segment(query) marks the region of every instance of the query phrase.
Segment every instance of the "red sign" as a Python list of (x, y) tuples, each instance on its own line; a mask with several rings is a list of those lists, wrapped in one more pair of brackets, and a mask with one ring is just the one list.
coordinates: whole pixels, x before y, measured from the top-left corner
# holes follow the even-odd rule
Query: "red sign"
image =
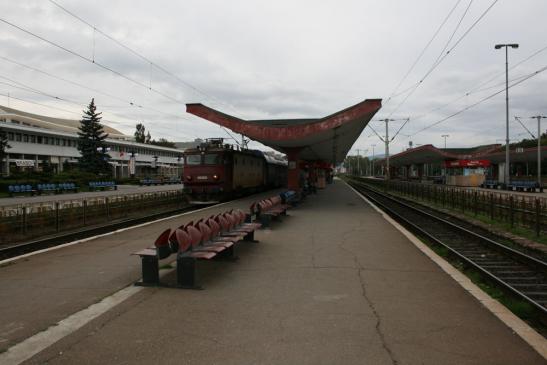
[(487, 167), (491, 165), (491, 162), (488, 160), (454, 160), (450, 161), (445, 161), (445, 167), (448, 168), (454, 168), (467, 167), (471, 168), (476, 167)]

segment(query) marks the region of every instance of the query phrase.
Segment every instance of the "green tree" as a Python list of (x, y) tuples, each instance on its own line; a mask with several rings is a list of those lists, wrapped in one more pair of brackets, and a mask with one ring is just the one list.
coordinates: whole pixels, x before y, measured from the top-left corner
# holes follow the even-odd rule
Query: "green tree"
[[(11, 147), (8, 142), (8, 138), (6, 132), (2, 129), (0, 129), (0, 163), (1, 165), (3, 159), (6, 155), (6, 150), (11, 148)], [(4, 168), (0, 166), (0, 177), (2, 172), (3, 169)]]
[(141, 143), (145, 143), (146, 138), (145, 133), (145, 127), (142, 123), (138, 123), (136, 126), (136, 130), (134, 134), (135, 140), (136, 142)]
[(109, 136), (104, 132), (103, 127), (100, 122), (101, 118), (101, 113), (97, 113), (94, 99), (92, 99), (80, 122), (79, 133), (78, 146), (81, 156), (79, 159), (79, 166), (80, 170), (97, 174), (110, 174), (111, 170), (107, 160), (111, 157), (106, 152), (106, 145), (104, 141)]
[(2, 129), (0, 129), (0, 159), (1, 159), (5, 156), (6, 152), (6, 150), (11, 148), (11, 147), (8, 142), (8, 140), (7, 133)]
[(165, 147), (176, 148), (174, 142), (171, 142), (164, 138), (160, 138), (158, 141), (154, 140), (150, 141), (149, 143), (153, 145), (161, 146)]
[(152, 140), (151, 137), (150, 132), (148, 132), (145, 139), (144, 143), (149, 144), (150, 144)]

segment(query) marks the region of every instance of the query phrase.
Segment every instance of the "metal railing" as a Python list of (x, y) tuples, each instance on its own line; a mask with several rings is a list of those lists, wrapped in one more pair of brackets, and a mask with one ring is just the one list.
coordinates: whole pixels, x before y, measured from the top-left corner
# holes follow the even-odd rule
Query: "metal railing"
[(169, 190), (171, 191), (152, 192), (110, 196), (53, 202), (28, 204), (3, 210), (0, 216), (0, 245), (4, 245), (60, 233), (74, 231), (82, 228), (95, 227), (129, 219), (143, 218), (150, 215), (162, 213), (184, 208), (188, 204), (184, 194), (181, 190)]
[(546, 211), (547, 205), (547, 199), (541, 197), (482, 190), (450, 186), (425, 184), (401, 181), (359, 178), (360, 181), (388, 192), (393, 193), (419, 201), (426, 202), (436, 206), (471, 215), (484, 217), (496, 222), (507, 224), (511, 227), (521, 227), (533, 230), (538, 237), (545, 232), (547, 227)]

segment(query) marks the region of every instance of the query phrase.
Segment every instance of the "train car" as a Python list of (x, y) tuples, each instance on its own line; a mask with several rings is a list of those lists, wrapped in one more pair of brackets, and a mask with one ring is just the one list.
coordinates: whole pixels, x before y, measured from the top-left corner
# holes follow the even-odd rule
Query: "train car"
[(210, 204), (240, 196), (246, 195), (269, 188), (283, 187), (286, 181), (286, 172), (287, 166), (286, 161), (278, 159), (273, 156), (267, 155), (260, 151), (236, 148), (232, 145), (224, 144), (221, 138), (209, 139), (195, 148), (187, 149), (184, 153), (184, 190), (190, 197), (191, 204)]

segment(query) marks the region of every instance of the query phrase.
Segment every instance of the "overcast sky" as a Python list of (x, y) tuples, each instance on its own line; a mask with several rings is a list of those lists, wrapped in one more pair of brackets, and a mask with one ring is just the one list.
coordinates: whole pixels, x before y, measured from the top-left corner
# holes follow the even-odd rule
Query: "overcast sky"
[[(199, 102), (246, 119), (322, 117), (368, 98), (382, 98), (384, 106), (374, 119), (391, 117), (390, 136), (397, 131), (406, 118), (411, 118), (393, 142), (391, 153), (401, 152), (408, 143), (443, 145), (442, 134), (448, 134), (447, 147), (463, 147), (500, 142), (505, 136), (505, 93), (500, 94), (432, 128), (420, 130), (504, 88), (505, 52), (493, 49), (496, 43), (519, 43), (520, 47), (509, 51), (510, 67), (547, 47), (547, 0), (480, 0), (286, 1), (166, 1), (88, 1), (54, 0), (60, 5), (93, 26), (86, 25), (48, 0), (0, 0), (0, 18), (61, 46), (79, 55), (69, 53), (0, 21), (0, 104), (46, 115), (76, 119), (93, 96), (107, 124), (129, 134), (133, 134), (135, 123), (143, 122), (153, 137), (179, 141), (228, 135), (216, 125), (185, 113), (186, 102)], [(547, 70), (510, 89), (510, 117), (547, 114)], [(547, 49), (510, 70), (510, 79), (517, 79), (547, 66)], [(384, 153), (383, 142), (367, 127), (354, 145), (351, 154), (358, 149)], [(511, 120), (511, 139), (526, 138), (526, 130)], [(453, 8), (452, 13), (407, 77), (403, 78)], [(104, 36), (101, 31), (153, 61), (154, 66)], [(411, 94), (403, 92), (422, 80), (440, 55), (442, 60)], [(34, 68), (93, 89), (89, 90), (27, 68)], [(383, 136), (386, 128), (382, 122), (372, 121), (371, 126)], [(87, 61), (81, 57), (92, 60), (129, 78), (134, 82)], [(535, 120), (523, 119), (535, 134)], [(493, 2), (493, 7), (469, 30)], [(155, 64), (170, 72), (166, 74)]]

